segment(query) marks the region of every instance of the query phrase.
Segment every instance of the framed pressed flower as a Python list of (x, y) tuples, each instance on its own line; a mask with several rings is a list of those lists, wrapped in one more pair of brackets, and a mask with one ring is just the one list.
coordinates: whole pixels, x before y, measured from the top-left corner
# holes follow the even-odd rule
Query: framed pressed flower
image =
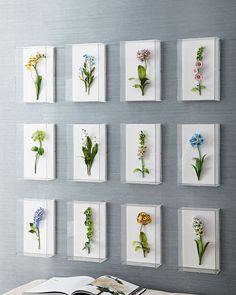
[(55, 255), (55, 200), (35, 199), (24, 199), (18, 200), (17, 209), (17, 252), (24, 255), (29, 256), (50, 257)]
[(128, 183), (155, 184), (161, 184), (161, 124), (122, 124), (121, 127), (121, 181)]
[(77, 260), (97, 262), (102, 262), (107, 259), (106, 246), (106, 202), (92, 202), (74, 201), (69, 203), (68, 204), (68, 232), (67, 236), (68, 242), (68, 258), (72, 260)]
[(220, 168), (219, 169), (220, 162), (219, 158), (220, 152), (220, 128), (219, 124), (184, 124), (182, 125), (178, 125), (178, 183), (185, 185), (202, 186), (220, 186), (219, 176)]
[(68, 176), (69, 180), (91, 182), (102, 182), (106, 181), (106, 124), (73, 124), (68, 126), (67, 132), (68, 138)]
[(128, 41), (120, 43), (120, 60), (121, 64), (120, 68), (121, 84), (121, 101), (161, 101), (161, 42), (157, 40), (145, 40), (143, 41)]
[(36, 46), (34, 47), (29, 47), (17, 48), (16, 53), (16, 79), (16, 93), (18, 101), (22, 101), (26, 103), (54, 103), (55, 99), (55, 59), (54, 54), (55, 48), (50, 46)]
[(122, 264), (145, 266), (150, 267), (159, 267), (161, 264), (161, 206), (152, 205), (130, 204), (123, 204), (122, 207), (122, 212), (121, 216), (122, 220)]
[(210, 38), (183, 39), (178, 40), (177, 46), (178, 56), (178, 100), (185, 101), (206, 101), (211, 100), (220, 101), (220, 39), (216, 37)]
[[(55, 171), (55, 124), (21, 124), (17, 126), (17, 142), (20, 148), (21, 149), (17, 148), (17, 170), (18, 178), (33, 180), (52, 180), (56, 178)], [(19, 153), (22, 148), (22, 155)]]
[(218, 274), (220, 271), (220, 248), (219, 215), (220, 211), (219, 209), (199, 208), (187, 208), (183, 207), (178, 210), (179, 222), (179, 268), (181, 271), (200, 272), (214, 274)]
[(89, 43), (87, 44), (76, 44), (66, 45), (66, 100), (74, 102), (106, 102), (106, 45), (102, 43)]

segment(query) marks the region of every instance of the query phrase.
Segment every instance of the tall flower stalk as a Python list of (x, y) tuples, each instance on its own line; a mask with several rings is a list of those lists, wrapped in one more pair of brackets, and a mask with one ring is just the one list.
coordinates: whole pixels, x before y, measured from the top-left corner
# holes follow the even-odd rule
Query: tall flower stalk
[(140, 212), (137, 217), (137, 223), (141, 224), (140, 225), (139, 237), (139, 241), (135, 241), (132, 243), (135, 247), (135, 251), (142, 250), (144, 258), (147, 257), (148, 253), (150, 253), (150, 246), (149, 246), (147, 237), (144, 231), (144, 227), (148, 225), (152, 221), (150, 215), (144, 212)]
[(90, 94), (90, 90), (95, 78), (94, 74), (95, 68), (95, 59), (92, 55), (86, 54), (83, 55), (84, 60), (83, 67), (82, 67), (79, 69), (80, 73), (79, 77), (82, 82), (83, 80), (85, 88), (85, 92), (89, 95)]
[(85, 223), (84, 223), (87, 229), (87, 234), (86, 232), (87, 240), (85, 243), (83, 250), (87, 250), (88, 254), (90, 254), (93, 241), (94, 232), (93, 223), (92, 210), (89, 206), (85, 211), (84, 213), (86, 217)]
[(91, 171), (94, 160), (98, 152), (98, 143), (96, 143), (96, 137), (91, 138), (85, 129), (82, 129), (84, 133), (84, 136), (82, 140), (82, 149), (84, 161), (87, 167), (87, 175), (90, 176), (91, 176)]
[(207, 242), (205, 245), (203, 242), (203, 237), (205, 233), (204, 230), (204, 224), (201, 220), (200, 218), (194, 216), (193, 219), (193, 227), (196, 237), (195, 241), (198, 255), (199, 261), (198, 259), (198, 264), (201, 265), (202, 263), (202, 259), (205, 252), (210, 242)]
[(207, 154), (202, 155), (200, 148), (200, 147), (204, 142), (204, 140), (201, 134), (200, 133), (196, 133), (194, 134), (193, 134), (189, 141), (191, 145), (193, 148), (197, 148), (199, 157), (194, 157), (193, 160), (195, 160), (195, 166), (193, 163), (192, 165), (197, 176), (197, 179), (200, 180), (201, 175), (205, 158), (206, 158)]
[(142, 131), (141, 130), (139, 134), (139, 138), (138, 155), (137, 153), (138, 158), (141, 162), (141, 168), (136, 168), (132, 171), (135, 173), (140, 172), (143, 178), (145, 177), (145, 173), (149, 174), (150, 173), (148, 168), (145, 166), (145, 162), (144, 160), (147, 147), (146, 143), (145, 145), (145, 140), (146, 136), (144, 132)]
[(42, 144), (44, 140), (46, 135), (44, 131), (42, 130), (36, 130), (38, 131), (34, 132), (31, 138), (32, 138), (34, 142), (38, 142), (39, 144), (39, 146), (34, 146), (30, 149), (34, 152), (35, 152), (34, 172), (35, 175), (37, 172), (37, 165), (40, 157), (43, 156), (44, 152), (45, 152), (43, 147)]
[(202, 71), (203, 73), (203, 54), (204, 48), (202, 45), (197, 51), (196, 61), (194, 70), (193, 70), (195, 75), (194, 77), (197, 82), (198, 80), (198, 84), (196, 86), (192, 88), (192, 92), (198, 92), (198, 93), (201, 97), (202, 93), (202, 89), (203, 89), (207, 87), (202, 84), (203, 76)]
[(137, 55), (137, 57), (138, 61), (143, 63), (144, 64), (139, 64), (137, 68), (138, 76), (138, 78), (132, 77), (128, 78), (129, 81), (136, 80), (138, 80), (139, 83), (137, 83), (131, 86), (133, 87), (141, 90), (141, 93), (143, 97), (145, 94), (145, 89), (150, 83), (149, 77), (148, 79), (147, 76), (147, 69), (148, 61), (150, 57), (151, 53), (148, 49), (141, 49), (143, 50), (138, 50)]
[(37, 238), (38, 242), (38, 250), (40, 250), (41, 246), (40, 229), (40, 223), (44, 217), (45, 213), (45, 208), (44, 210), (41, 206), (40, 208), (36, 210), (35, 215), (34, 213), (33, 223), (29, 223), (30, 227), (29, 233), (35, 234)]
[(35, 87), (36, 99), (37, 100), (39, 100), (39, 96), (40, 94), (42, 81), (43, 77), (42, 76), (38, 71), (38, 65), (41, 60), (47, 56), (38, 52), (35, 55), (30, 57), (27, 64), (25, 65), (26, 69), (30, 71), (33, 82)]

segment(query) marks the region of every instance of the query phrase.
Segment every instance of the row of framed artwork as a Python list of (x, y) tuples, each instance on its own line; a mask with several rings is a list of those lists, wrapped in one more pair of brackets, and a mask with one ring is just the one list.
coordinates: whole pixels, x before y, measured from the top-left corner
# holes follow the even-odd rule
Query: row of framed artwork
[[(179, 124), (178, 129), (178, 183), (185, 185), (206, 186), (219, 186), (220, 156), (220, 124)], [(160, 184), (162, 181), (162, 131), (161, 124), (121, 124), (120, 132), (121, 144), (121, 181), (125, 183), (152, 184)], [(106, 124), (69, 124), (67, 127), (67, 157), (68, 179), (74, 181), (97, 182), (103, 182), (107, 180), (106, 165), (107, 167), (107, 153)], [(21, 146), (23, 156), (17, 155), (18, 164), (17, 162), (18, 178), (34, 180), (51, 180), (56, 178), (55, 159), (56, 144), (55, 143), (56, 128), (55, 124), (22, 124), (17, 126), (17, 131), (18, 154)]]
[[(179, 270), (183, 271), (202, 272), (216, 274), (220, 272), (220, 239), (219, 224), (220, 210), (207, 208), (189, 208), (183, 207), (178, 210), (178, 246)], [(122, 264), (151, 267), (157, 268), (162, 265), (162, 205), (130, 204), (123, 204), (121, 207), (121, 257)], [(107, 238), (107, 202), (72, 201), (67, 203), (67, 255), (70, 260), (74, 260), (96, 262), (102, 262), (107, 260), (107, 246), (109, 243), (109, 238)], [(55, 220), (55, 200), (39, 199), (24, 199), (18, 200), (17, 241), (17, 253), (28, 256), (51, 257), (56, 255), (55, 238), (56, 227)]]
[[(220, 39), (216, 37), (208, 38), (182, 39), (177, 41), (178, 67), (178, 100), (187, 101), (220, 101)], [(120, 95), (121, 101), (161, 101), (161, 41), (157, 40), (144, 40), (140, 41), (126, 41), (120, 43)], [(74, 44), (65, 46), (66, 100), (74, 102), (106, 102), (106, 45), (102, 43), (89, 43), (87, 44)], [(16, 85), (17, 83), (17, 99), (26, 103), (51, 103), (55, 102), (55, 48), (50, 46), (39, 46), (37, 47), (29, 47), (17, 48), (16, 60), (17, 74)]]

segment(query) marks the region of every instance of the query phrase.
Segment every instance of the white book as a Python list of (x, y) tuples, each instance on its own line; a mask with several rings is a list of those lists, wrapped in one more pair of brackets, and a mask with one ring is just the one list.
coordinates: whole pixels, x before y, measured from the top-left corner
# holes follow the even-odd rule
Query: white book
[(75, 295), (86, 294), (93, 295), (97, 295), (101, 294), (106, 295), (112, 294), (117, 295), (138, 295), (143, 293), (146, 289), (130, 283), (118, 278), (106, 275), (100, 277), (96, 279), (88, 276), (68, 277), (56, 277), (52, 278), (45, 282), (39, 285), (24, 292), (23, 295), (49, 295), (56, 294)]

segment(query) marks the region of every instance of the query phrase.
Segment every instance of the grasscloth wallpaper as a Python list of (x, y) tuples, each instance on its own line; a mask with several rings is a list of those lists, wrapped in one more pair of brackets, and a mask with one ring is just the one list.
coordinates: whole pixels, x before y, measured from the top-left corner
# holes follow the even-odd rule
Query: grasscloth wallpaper
[[(192, 292), (201, 295), (233, 295), (236, 291), (235, 273), (236, 269), (236, 189), (235, 185), (236, 173), (235, 131), (236, 127), (236, 54), (236, 2), (232, 0), (149, 0), (145, 1), (131, 0), (112, 1), (108, 0), (62, 0), (39, 1), (17, 0), (8, 1), (0, 0), (0, 179), (0, 288), (1, 292), (33, 279), (60, 276), (113, 274), (147, 287), (172, 291)], [(222, 270), (218, 276), (203, 274), (177, 272), (177, 208), (182, 206), (221, 208)], [(176, 38), (215, 36), (221, 37), (221, 102), (195, 102), (183, 103), (177, 102), (176, 49)], [(177, 186), (177, 170), (176, 123), (221, 123), (221, 186), (217, 188)], [(163, 266), (157, 269), (126, 266), (120, 265), (120, 205), (125, 202), (163, 204)], [(132, 103), (120, 103), (119, 92), (119, 40), (162, 39), (162, 102)], [(120, 123), (163, 123), (163, 183), (159, 186), (120, 184), (120, 138), (119, 127)], [(101, 264), (66, 261), (66, 202), (71, 200), (99, 200), (109, 202), (108, 218), (109, 260)], [(89, 42), (107, 42), (107, 94), (108, 102), (104, 104), (86, 103), (76, 104), (65, 102), (65, 64), (63, 43), (86, 43)], [(74, 183), (66, 181), (66, 123), (108, 123), (108, 183)], [(58, 199), (57, 230), (57, 257), (50, 259), (46, 259), (16, 256), (16, 200), (23, 197), (36, 198), (54, 198)], [(54, 45), (58, 47), (56, 61), (56, 79), (57, 103), (52, 105), (28, 105), (15, 103), (15, 46)], [(56, 123), (58, 127), (57, 132), (57, 180), (48, 182), (32, 181), (16, 180), (16, 157), (20, 157), (15, 128), (17, 123), (40, 123), (42, 122)]]

